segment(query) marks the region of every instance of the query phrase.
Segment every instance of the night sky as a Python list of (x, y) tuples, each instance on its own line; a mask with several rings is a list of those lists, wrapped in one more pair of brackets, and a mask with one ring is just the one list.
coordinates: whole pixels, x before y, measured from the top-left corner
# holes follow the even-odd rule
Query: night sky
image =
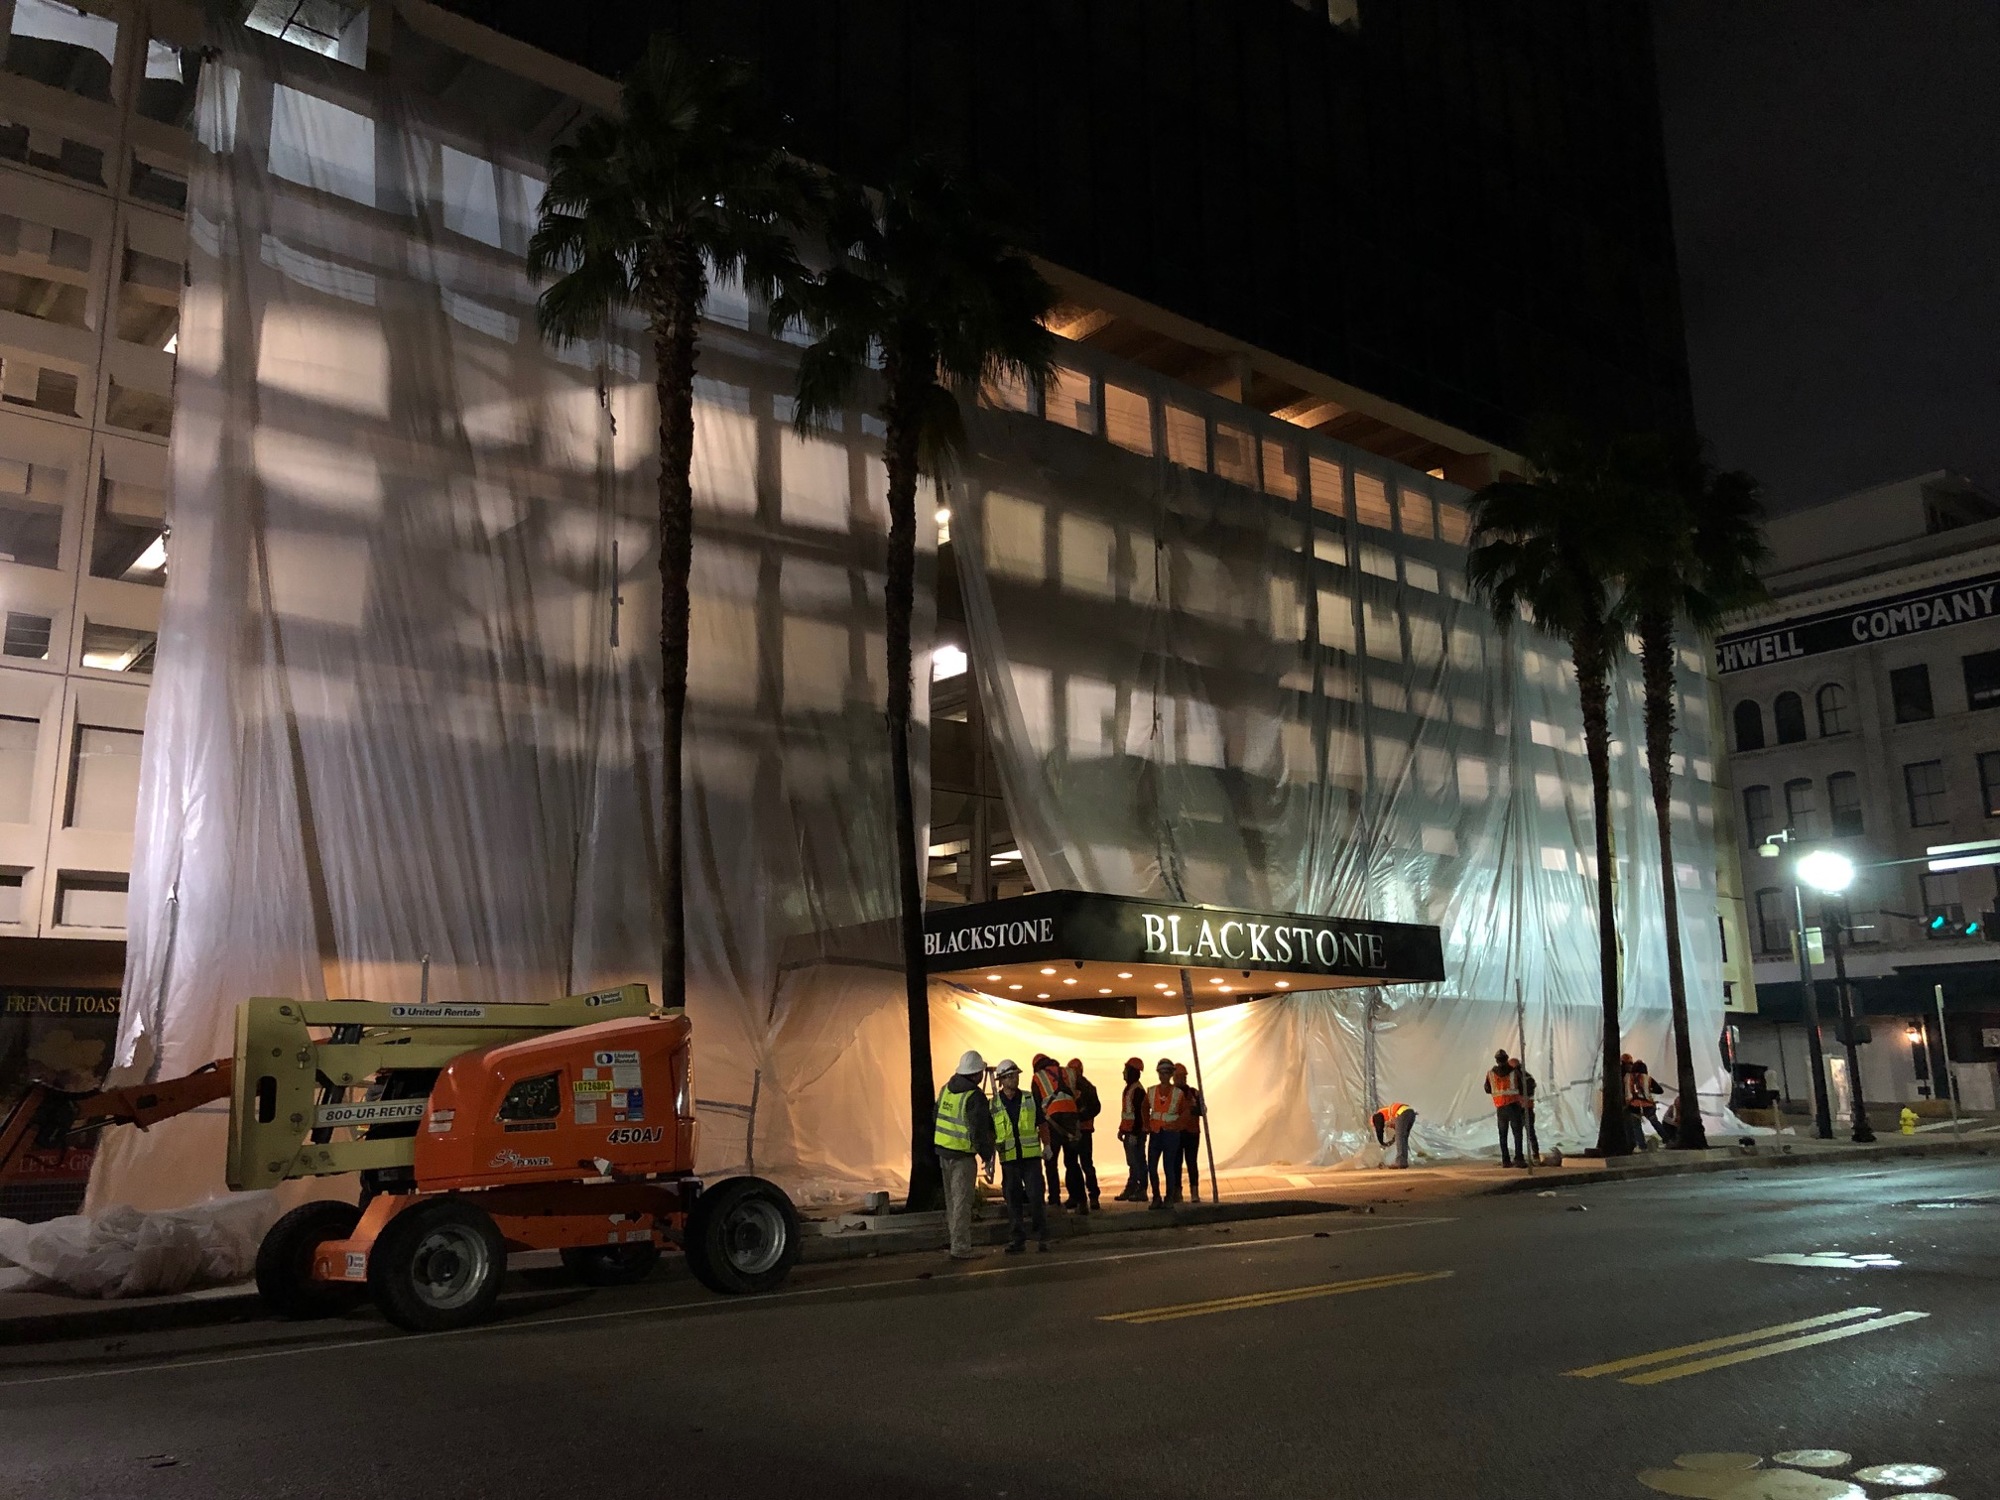
[(1758, 475), (1774, 513), (1937, 468), (1963, 473), (2000, 498), (2000, 0), (1655, 0), (1662, 93), (1697, 419), (1722, 462)]

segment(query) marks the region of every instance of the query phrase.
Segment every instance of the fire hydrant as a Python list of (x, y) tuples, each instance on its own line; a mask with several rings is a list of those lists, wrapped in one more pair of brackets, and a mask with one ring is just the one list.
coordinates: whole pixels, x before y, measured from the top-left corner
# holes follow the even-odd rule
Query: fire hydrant
[(1918, 1117), (1912, 1108), (1906, 1105), (1901, 1111), (1899, 1119), (1901, 1134), (1906, 1135), (1915, 1135)]

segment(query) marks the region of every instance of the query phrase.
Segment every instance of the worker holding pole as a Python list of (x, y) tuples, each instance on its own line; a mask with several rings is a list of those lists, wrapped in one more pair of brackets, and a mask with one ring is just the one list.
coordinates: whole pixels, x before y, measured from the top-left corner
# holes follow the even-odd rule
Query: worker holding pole
[(1189, 1084), (1186, 1065), (1175, 1064), (1173, 1081), (1183, 1092), (1185, 1100), (1181, 1124), (1181, 1153), (1190, 1199), (1198, 1203), (1200, 1197), (1198, 1160), (1200, 1155), (1205, 1107), (1201, 1091)]

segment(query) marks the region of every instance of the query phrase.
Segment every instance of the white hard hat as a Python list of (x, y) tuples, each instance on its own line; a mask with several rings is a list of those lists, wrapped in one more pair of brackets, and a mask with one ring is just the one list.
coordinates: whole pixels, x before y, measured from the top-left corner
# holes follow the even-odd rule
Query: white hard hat
[(975, 1050), (968, 1050), (959, 1059), (956, 1069), (958, 1075), (976, 1076), (983, 1075), (986, 1065), (980, 1053)]
[(996, 1077), (1012, 1074), (1018, 1076), (1021, 1070), (1018, 1065), (1011, 1059), (1003, 1059), (995, 1068)]

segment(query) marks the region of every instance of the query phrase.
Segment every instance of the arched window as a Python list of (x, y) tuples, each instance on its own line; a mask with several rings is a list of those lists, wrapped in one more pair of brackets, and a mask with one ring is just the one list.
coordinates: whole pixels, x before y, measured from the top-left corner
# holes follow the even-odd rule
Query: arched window
[(1847, 691), (1840, 684), (1829, 683), (1822, 686), (1816, 694), (1816, 705), (1819, 722), (1819, 733), (1823, 737), (1849, 732)]
[(1755, 700), (1745, 700), (1738, 703), (1734, 710), (1735, 747), (1739, 751), (1757, 750), (1765, 747), (1764, 724), (1760, 705)]
[(1764, 843), (1775, 830), (1771, 789), (1766, 785), (1754, 785), (1745, 788), (1743, 792), (1745, 831), (1748, 844), (1753, 848)]
[(1787, 826), (1800, 838), (1818, 837), (1816, 787), (1809, 777), (1786, 781), (1784, 789)]
[(1782, 744), (1801, 742), (1807, 738), (1802, 701), (1799, 694), (1787, 691), (1778, 695), (1773, 704), (1773, 718), (1776, 742)]

